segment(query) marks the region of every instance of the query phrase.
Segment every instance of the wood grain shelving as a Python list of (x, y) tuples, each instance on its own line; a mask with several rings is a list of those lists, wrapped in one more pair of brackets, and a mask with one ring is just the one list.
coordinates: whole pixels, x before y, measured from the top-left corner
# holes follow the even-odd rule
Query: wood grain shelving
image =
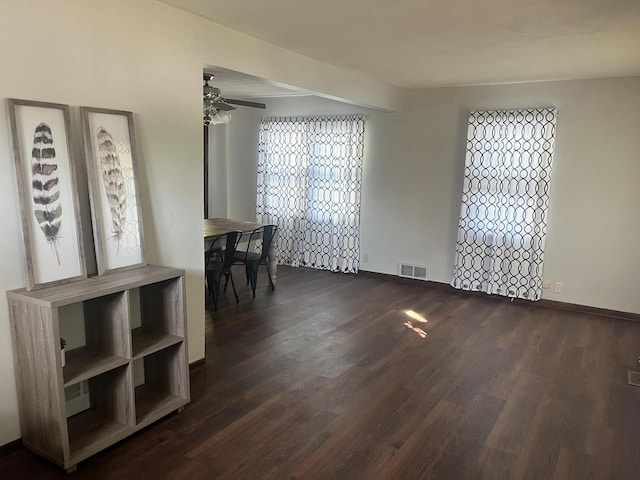
[(97, 352), (85, 347), (81, 347), (66, 353), (66, 364), (63, 368), (64, 387), (70, 386), (93, 377), (110, 370), (126, 364), (130, 361), (126, 358), (111, 353)]
[[(19, 290), (8, 292), (19, 396), (19, 406), (23, 444), (69, 471), (75, 470), (77, 463), (124, 438), (173, 411), (182, 409), (190, 400), (186, 338), (186, 324), (184, 300), (184, 270), (147, 266), (33, 291)], [(81, 303), (84, 320), (85, 345), (68, 352), (66, 365), (62, 368), (60, 346), (60, 325), (66, 321), (63, 306)], [(65, 388), (87, 381), (90, 402), (88, 409), (67, 419), (65, 412)], [(136, 317), (140, 317), (141, 326), (131, 329), (132, 305), (130, 298), (134, 289), (141, 299)], [(144, 373), (143, 385), (134, 386), (133, 362), (141, 362)]]
[(175, 344), (180, 343), (183, 339), (179, 336), (152, 331), (145, 332), (140, 329), (136, 329), (132, 331), (133, 349), (133, 358), (138, 359)]

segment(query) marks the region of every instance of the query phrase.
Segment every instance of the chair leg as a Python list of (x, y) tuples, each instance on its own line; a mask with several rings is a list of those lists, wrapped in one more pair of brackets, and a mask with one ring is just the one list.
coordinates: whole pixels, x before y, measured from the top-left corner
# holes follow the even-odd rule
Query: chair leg
[(248, 272), (248, 276), (250, 280), (250, 284), (252, 289), (252, 295), (254, 299), (255, 297), (255, 292), (257, 284), (257, 265), (249, 264), (247, 264)]
[(266, 263), (265, 264), (267, 271), (269, 281), (272, 291), (276, 290), (275, 289), (275, 286), (272, 280), (272, 276), (270, 270), (269, 265), (270, 264)]
[(225, 272), (225, 283), (223, 291), (226, 292), (229, 281), (229, 277), (231, 273), (229, 272)]
[(212, 298), (214, 306), (214, 311), (217, 311), (219, 294), (219, 280), (213, 282), (213, 287)]
[[(233, 276), (231, 272), (229, 272), (229, 274), (227, 278), (227, 283), (230, 278), (233, 291), (236, 301), (236, 303), (239, 303), (239, 298), (236, 290), (235, 285), (233, 278)], [(225, 291), (226, 289), (226, 282), (225, 284)]]
[(207, 293), (209, 297), (213, 302), (213, 276), (208, 271), (205, 276)]

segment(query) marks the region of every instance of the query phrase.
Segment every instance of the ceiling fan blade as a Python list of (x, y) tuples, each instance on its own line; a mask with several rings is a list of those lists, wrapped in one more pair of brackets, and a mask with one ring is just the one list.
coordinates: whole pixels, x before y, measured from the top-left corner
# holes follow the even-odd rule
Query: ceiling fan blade
[(225, 102), (217, 102), (213, 104), (218, 110), (229, 111), (235, 110), (237, 108)]
[(230, 104), (245, 106), (249, 107), (262, 109), (266, 109), (266, 104), (242, 100), (230, 99), (225, 97), (225, 101)]

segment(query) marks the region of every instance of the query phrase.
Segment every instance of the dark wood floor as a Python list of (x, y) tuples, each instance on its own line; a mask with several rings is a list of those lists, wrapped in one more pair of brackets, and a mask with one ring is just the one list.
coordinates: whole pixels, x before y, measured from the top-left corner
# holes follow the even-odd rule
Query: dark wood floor
[(640, 479), (640, 388), (626, 385), (627, 369), (635, 369), (640, 347), (640, 323), (566, 312), (377, 279), (282, 267), (278, 271), (277, 292), (269, 292), (262, 274), (255, 301), (243, 284), (239, 306), (222, 297), (220, 310), (208, 321), (207, 362), (192, 374), (192, 401), (182, 414), (172, 416), (79, 465), (70, 477), (21, 447), (0, 458), (0, 478), (173, 479), (400, 479)]

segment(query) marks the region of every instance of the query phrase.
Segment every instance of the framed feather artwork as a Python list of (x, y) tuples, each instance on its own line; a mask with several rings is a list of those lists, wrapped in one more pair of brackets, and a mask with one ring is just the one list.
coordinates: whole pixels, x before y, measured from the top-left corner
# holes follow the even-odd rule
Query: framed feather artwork
[(131, 112), (85, 107), (80, 108), (84, 140), (97, 266), (99, 275), (115, 271), (140, 267), (145, 265), (142, 219), (137, 177), (133, 117)]
[(19, 201), (21, 213), (27, 283), (27, 289), (31, 290), (87, 277), (80, 211), (78, 198), (75, 167), (70, 140), (70, 118), (68, 105), (13, 99), (6, 99), (15, 162)]

